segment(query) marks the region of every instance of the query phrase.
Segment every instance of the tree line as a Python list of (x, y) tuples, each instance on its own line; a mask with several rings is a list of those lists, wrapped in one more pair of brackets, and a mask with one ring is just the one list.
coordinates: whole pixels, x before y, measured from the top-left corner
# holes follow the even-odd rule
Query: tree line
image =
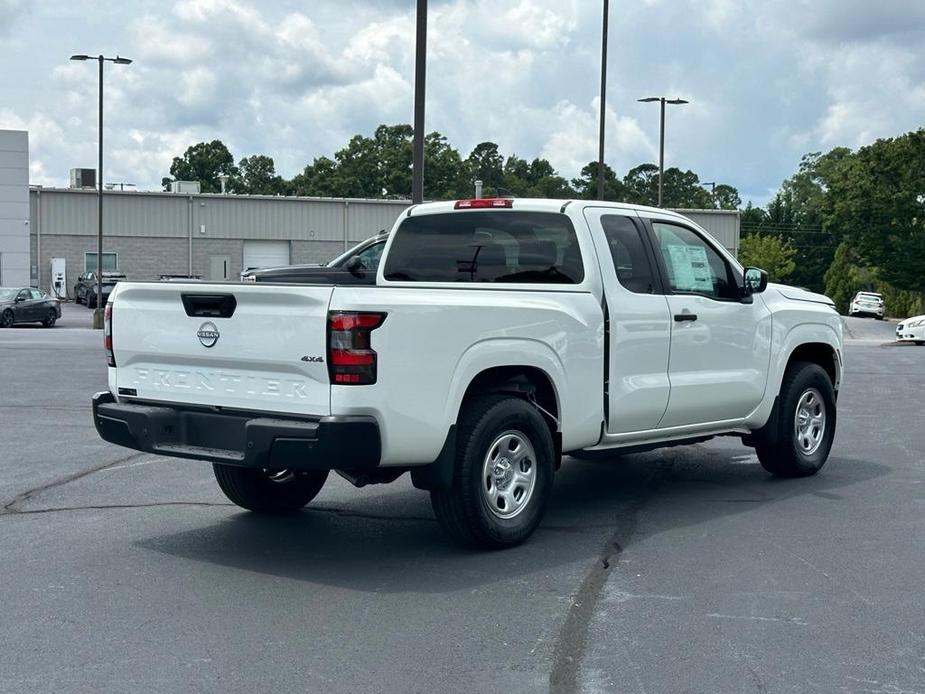
[[(356, 135), (331, 158), (317, 157), (292, 179), (277, 175), (273, 158), (262, 154), (243, 157), (236, 163), (233, 155), (221, 141), (203, 142), (190, 146), (181, 157), (174, 157), (169, 176), (163, 179), (165, 191), (172, 180), (199, 180), (202, 192), (221, 192), (220, 175), (228, 176), (226, 190), (231, 193), (248, 194), (406, 199), (411, 197), (413, 128), (409, 125), (379, 125), (371, 136)], [(575, 179), (567, 180), (544, 158), (525, 159), (515, 154), (503, 155), (497, 143), (481, 142), (465, 157), (437, 131), (425, 136), (424, 197), (432, 201), (473, 197), (475, 180), (483, 181), (483, 195), (513, 195), (519, 197), (569, 198), (596, 198), (598, 162), (589, 162)], [(663, 190), (663, 206), (671, 208), (708, 209), (736, 209), (741, 203), (737, 189), (721, 182), (711, 190), (705, 189), (696, 173), (675, 168), (666, 169)], [(621, 178), (605, 163), (605, 199), (650, 205), (657, 204), (658, 168), (655, 164), (644, 163), (631, 169)]]
[[(843, 312), (856, 290), (881, 291), (889, 314), (902, 317), (925, 311), (925, 128), (893, 138), (882, 139), (855, 151), (843, 147), (807, 154), (765, 207), (742, 204), (736, 187), (722, 182), (709, 191), (694, 171), (669, 168), (664, 173), (663, 206), (669, 208), (704, 209), (741, 209), (740, 261), (767, 269), (772, 278), (828, 294)], [(227, 192), (248, 194), (407, 199), (411, 196), (412, 129), (411, 125), (379, 125), (371, 136), (356, 135), (331, 158), (319, 156), (289, 180), (276, 173), (273, 157), (258, 153), (237, 160), (220, 140), (195, 144), (171, 162), (170, 177), (162, 179), (166, 190), (172, 180), (197, 180), (203, 192), (221, 192), (220, 176), (227, 176)], [(425, 199), (440, 200), (473, 197), (475, 180), (483, 181), (483, 195), (592, 199), (597, 196), (597, 161), (587, 163), (576, 178), (566, 179), (544, 158), (525, 159), (515, 154), (505, 156), (495, 142), (481, 142), (465, 157), (437, 131), (425, 136)], [(609, 165), (604, 164), (604, 199), (656, 206), (659, 174), (657, 165), (643, 162), (620, 177)]]
[(880, 139), (855, 151), (839, 146), (826, 153), (816, 152), (804, 156), (796, 173), (786, 180), (765, 208), (748, 205), (742, 210), (742, 236), (739, 259), (744, 263), (767, 267), (773, 278), (828, 294), (845, 313), (852, 296), (861, 289), (883, 293), (888, 315), (904, 317), (925, 312), (925, 128), (892, 138)]

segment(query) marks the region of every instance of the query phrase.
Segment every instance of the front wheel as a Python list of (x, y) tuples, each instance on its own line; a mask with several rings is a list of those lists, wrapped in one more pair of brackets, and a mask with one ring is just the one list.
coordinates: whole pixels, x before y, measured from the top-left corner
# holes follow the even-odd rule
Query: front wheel
[(795, 362), (787, 368), (780, 391), (778, 428), (775, 443), (757, 446), (756, 452), (762, 466), (773, 475), (784, 477), (804, 477), (817, 473), (826, 462), (834, 440), (836, 421), (836, 403), (833, 385), (826, 371), (815, 363)]
[(49, 309), (49, 310), (46, 316), (43, 320), (42, 323), (44, 327), (49, 328), (53, 327), (55, 325), (57, 318), (57, 312), (53, 309)]
[(298, 510), (314, 499), (321, 490), (328, 476), (328, 471), (308, 472), (295, 472), (286, 470), (274, 471), (219, 464), (213, 464), (214, 475), (221, 489), (228, 499), (240, 507), (259, 513), (270, 514), (280, 514)]
[(455, 466), (451, 489), (431, 491), (432, 507), (442, 527), (451, 538), (464, 545), (485, 549), (499, 549), (517, 545), (529, 537), (541, 521), (551, 492), (554, 473), (555, 448), (549, 428), (537, 408), (522, 399), (505, 395), (494, 395), (474, 399), (465, 405), (459, 421)]
[(7, 328), (12, 327), (14, 320), (14, 316), (11, 310), (8, 309), (0, 313), (0, 328)]

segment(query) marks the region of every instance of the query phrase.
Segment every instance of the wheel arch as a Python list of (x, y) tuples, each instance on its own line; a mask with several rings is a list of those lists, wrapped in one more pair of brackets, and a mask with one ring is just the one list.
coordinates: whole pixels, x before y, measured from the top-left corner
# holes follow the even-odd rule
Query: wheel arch
[[(538, 357), (543, 351), (537, 351), (536, 343), (525, 352), (516, 341), (504, 340), (515, 344), (499, 352), (492, 348), (493, 359), (473, 358), (472, 350), (466, 354), (470, 357), (460, 362), (448, 401), (446, 420), (449, 426), (443, 447), (434, 462), (428, 465), (413, 468), (411, 472), (413, 485), (420, 489), (447, 489), (451, 484), (456, 445), (456, 431), (461, 411), (468, 399), (494, 393), (508, 393), (537, 405), (549, 427), (555, 447), (555, 465), (558, 470), (561, 461), (562, 443), (561, 427), (562, 417), (561, 389), (564, 373), (556, 370), (556, 365), (561, 366), (553, 353), (543, 360)], [(517, 364), (506, 363), (503, 357), (518, 354)], [(525, 359), (526, 354), (532, 354), (533, 358)]]
[(797, 345), (791, 350), (787, 361), (784, 367), (784, 373), (794, 362), (801, 361), (817, 364), (825, 370), (836, 392), (839, 388), (841, 380), (841, 363), (838, 350), (828, 343), (820, 342), (805, 342)]

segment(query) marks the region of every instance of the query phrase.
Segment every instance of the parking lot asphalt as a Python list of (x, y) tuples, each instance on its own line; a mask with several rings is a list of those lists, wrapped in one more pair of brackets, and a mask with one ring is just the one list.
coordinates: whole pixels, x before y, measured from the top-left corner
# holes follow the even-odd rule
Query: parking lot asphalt
[(228, 503), (217, 489), (208, 464), (138, 454), (101, 442), (93, 431), (88, 398), (107, 381), (99, 330), (9, 328), (0, 337), (0, 692), (194, 691), (459, 692), (467, 691), (700, 692), (925, 692), (925, 433), (920, 396), (925, 386), (925, 348), (891, 345), (894, 323), (847, 318), (847, 376), (840, 395), (837, 439), (827, 468), (809, 480), (776, 480), (763, 473), (751, 450), (731, 438), (591, 463), (568, 458), (557, 478), (549, 513), (536, 535), (521, 548), (480, 554), (455, 548), (440, 533), (425, 495), (405, 480), (357, 490), (335, 475), (313, 504), (292, 518), (255, 517)]

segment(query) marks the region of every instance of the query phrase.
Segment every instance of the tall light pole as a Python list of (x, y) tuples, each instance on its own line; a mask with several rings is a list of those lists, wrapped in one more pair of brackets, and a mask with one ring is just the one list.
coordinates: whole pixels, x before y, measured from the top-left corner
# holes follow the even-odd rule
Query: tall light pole
[(118, 56), (110, 58), (99, 55), (95, 57), (88, 55), (71, 55), (71, 60), (80, 61), (97, 60), (99, 69), (99, 95), (98, 162), (97, 181), (98, 187), (98, 211), (97, 278), (97, 300), (93, 318), (93, 327), (100, 330), (103, 326), (102, 283), (103, 225), (103, 97), (103, 65), (106, 61), (124, 65), (132, 64), (131, 59)]
[(427, 0), (417, 0), (416, 11), (416, 39), (415, 64), (414, 109), (413, 154), (412, 171), (412, 203), (417, 204), (423, 202), (424, 186), (424, 131), (426, 63), (427, 23)]
[(675, 105), (687, 104), (689, 101), (680, 98), (670, 99), (663, 96), (659, 97), (650, 97), (638, 99), (639, 102), (660, 102), (660, 144), (659, 167), (658, 207), (661, 207), (663, 203), (663, 186), (664, 164), (665, 124), (665, 108), (666, 104)]
[(598, 200), (604, 200), (604, 158), (605, 136), (606, 101), (607, 44), (608, 38), (609, 0), (603, 0), (602, 37), (601, 72), (600, 103), (599, 148), (598, 171)]

